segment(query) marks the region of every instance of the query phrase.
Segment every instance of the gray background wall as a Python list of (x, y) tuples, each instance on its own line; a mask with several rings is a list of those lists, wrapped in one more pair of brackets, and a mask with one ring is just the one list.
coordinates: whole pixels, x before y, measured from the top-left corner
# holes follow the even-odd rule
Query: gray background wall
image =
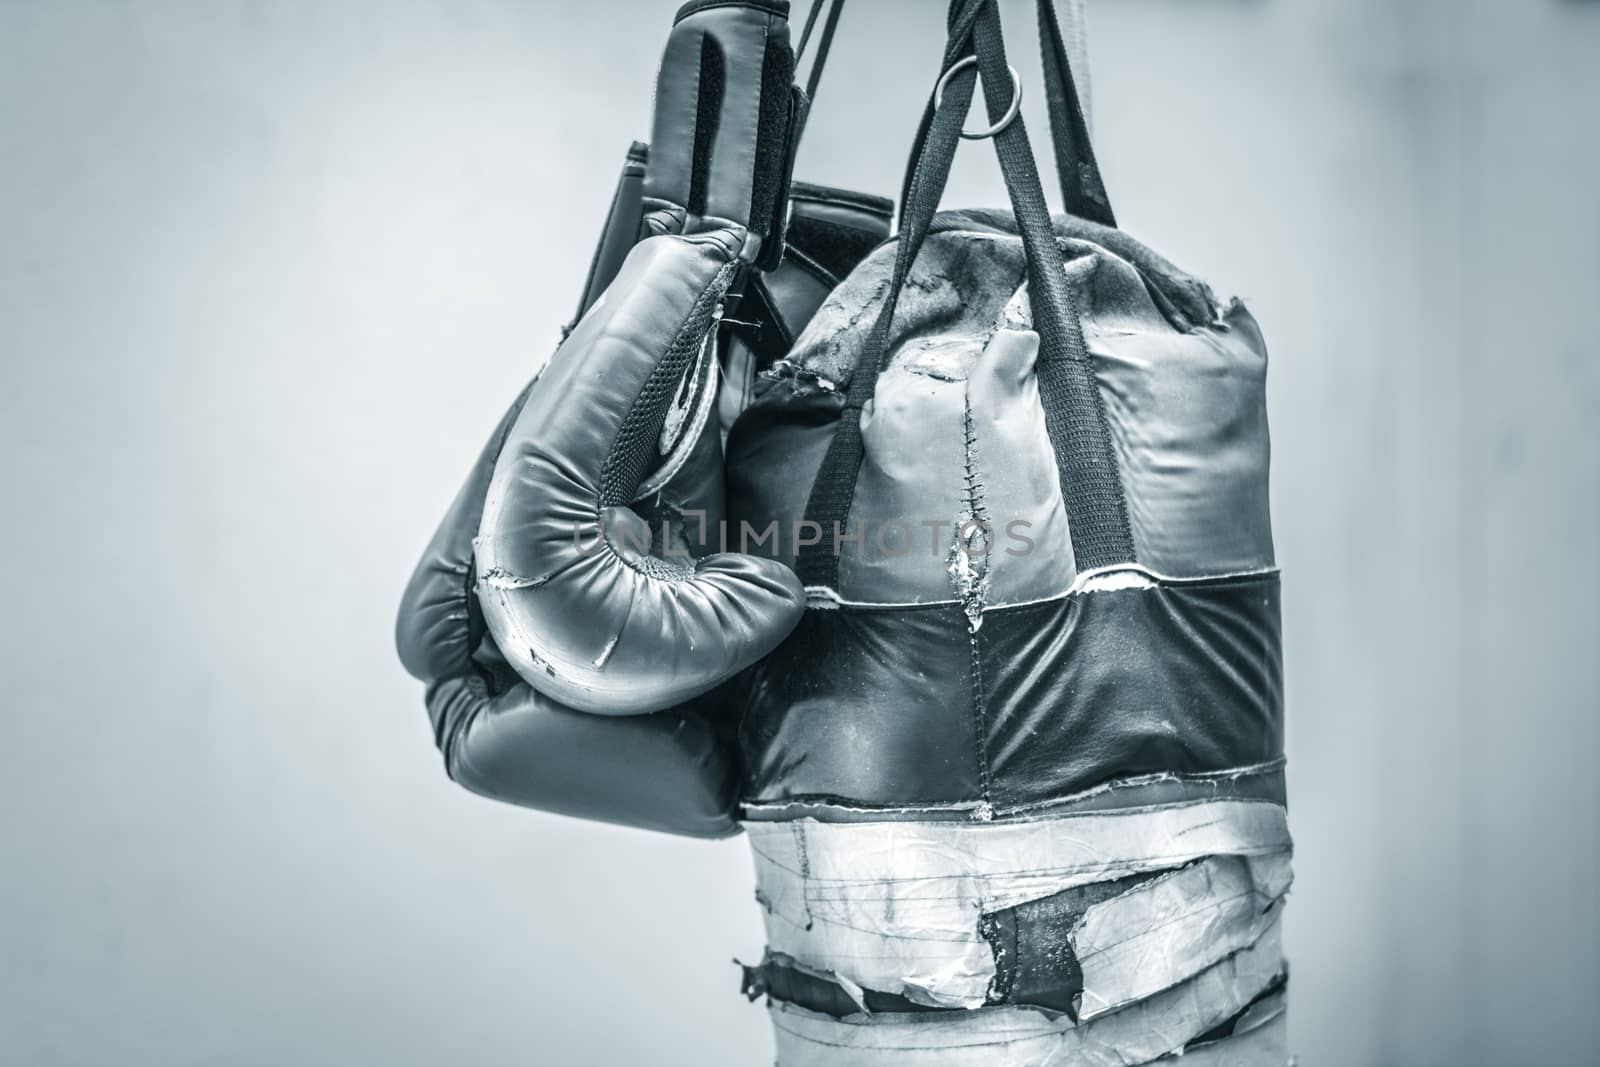
[[(19, 1064), (744, 1064), (770, 1061), (764, 1013), (737, 997), (731, 955), (756, 956), (762, 939), (743, 842), (692, 844), (496, 807), (446, 783), (419, 700), (390, 650), (391, 612), (411, 564), (488, 428), (568, 316), (623, 147), (647, 131), (652, 73), (675, 2), (46, 3), (0, 0), (0, 312), (6, 773), (0, 779), (0, 1061)], [(1272, 343), (1276, 526), (1286, 577), (1292, 807), (1300, 877), (1290, 915), (1294, 1039), (1305, 1064), (1586, 1063), (1596, 1036), (1596, 712), (1600, 710), (1596, 288), (1600, 280), (1600, 4), (1549, 0), (1100, 0), (1090, 10), (1096, 125), (1106, 175), (1126, 228), (1251, 302)], [(800, 170), (813, 179), (890, 192), (939, 52), (939, 4), (855, 0)], [(959, 164), (948, 203), (997, 202), (993, 156), (979, 146)], [(1036, 89), (1028, 4), (1005, 0), (1014, 53)]]

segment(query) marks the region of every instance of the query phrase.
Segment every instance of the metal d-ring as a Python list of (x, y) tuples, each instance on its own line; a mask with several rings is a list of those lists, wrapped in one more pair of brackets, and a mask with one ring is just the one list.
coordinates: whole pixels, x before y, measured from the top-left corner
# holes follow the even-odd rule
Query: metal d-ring
[[(963, 129), (960, 134), (963, 139), (978, 140), (992, 137), (1005, 129), (1018, 116), (1022, 95), (1022, 85), (1016, 68), (1008, 64), (1013, 90), (1010, 103), (1006, 111), (996, 123), (984, 130), (972, 132)], [(951, 77), (961, 70), (977, 64), (977, 57), (969, 55), (953, 64), (940, 76), (935, 89), (935, 109), (940, 108), (945, 90)]]

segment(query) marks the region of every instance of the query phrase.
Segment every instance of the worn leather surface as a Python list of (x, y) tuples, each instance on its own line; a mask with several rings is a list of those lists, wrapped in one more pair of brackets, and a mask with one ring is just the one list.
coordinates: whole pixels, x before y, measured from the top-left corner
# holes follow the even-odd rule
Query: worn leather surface
[[(548, 380), (559, 381), (523, 422), (531, 385), (496, 427), (419, 563), (402, 600), (395, 636), (406, 669), (427, 683), (427, 707), (451, 777), (475, 792), (514, 803), (584, 817), (697, 836), (736, 833), (730, 814), (737, 789), (725, 723), (714, 695), (680, 706), (669, 692), (602, 710), (651, 710), (652, 714), (616, 718), (579, 711), (523, 682), (486, 624), (478, 595), (480, 571), (473, 547), (495, 472), (508, 438), (519, 455), (534, 451), (553, 459), (555, 476), (596, 480), (594, 466), (612, 444), (590, 419), (591, 410), (569, 404), (575, 378), (610, 398), (612, 418), (628, 398), (616, 390), (636, 387), (652, 346), (657, 359), (674, 340), (663, 307), (683, 321), (705, 292), (724, 282), (724, 267), (755, 255), (760, 242), (734, 226), (687, 220), (691, 156), (672, 156), (692, 141), (698, 90), (669, 91), (657, 117), (657, 141), (667, 146), (651, 187), (656, 232), (697, 231), (666, 252), (659, 241), (640, 252), (629, 280), (605, 298), (644, 231), (646, 145), (632, 145), (591, 265), (567, 356), (553, 359)], [(637, 519), (655, 527), (647, 553), (624, 546), (615, 554), (629, 578), (695, 568), (721, 513), (721, 434), (714, 417), (700, 433), (684, 429), (677, 445), (644, 459)], [(755, 56), (754, 68), (741, 59), (721, 85), (721, 106), (748, 113), (750, 92), (769, 90), (779, 79), (762, 69), (776, 48), (784, 82), (789, 73), (782, 3), (688, 5), (678, 16), (673, 42), (714, 40), (723, 49)], [(705, 215), (742, 201), (747, 218), (761, 195), (776, 203), (783, 190), (756, 190), (751, 164), (725, 138), (710, 157), (707, 174), (722, 183)], [(689, 613), (714, 616), (718, 648), (723, 624), (739, 613), (718, 614), (717, 589), (739, 580), (741, 564), (709, 565), (698, 584), (668, 594), (690, 602)], [(716, 381), (706, 368), (686, 370), (670, 401), (695, 400)], [(521, 497), (522, 514), (537, 513), (544, 502), (570, 507), (572, 497), (541, 498), (531, 492)], [(669, 63), (663, 84), (697, 78), (698, 71)], [(597, 451), (570, 465), (560, 444), (596, 446)], [(802, 325), (822, 296), (784, 314)], [(797, 593), (779, 573), (777, 599), (790, 603)], [(633, 638), (648, 638), (638, 616), (630, 616)], [(749, 128), (746, 118), (724, 124), (725, 134)], [(690, 507), (705, 511), (704, 522), (684, 520)], [(756, 560), (752, 570), (758, 580), (774, 572)], [(704, 269), (683, 274), (675, 269), (690, 259)], [(756, 105), (757, 127), (773, 97)], [(628, 350), (619, 365), (607, 346)], [(757, 29), (761, 39), (753, 54), (747, 46)], [(770, 123), (756, 132), (771, 138)]]
[(974, 633), (960, 605), (810, 610), (786, 643), (739, 679), (738, 691), (745, 801), (765, 805), (805, 800), (885, 810), (884, 817), (928, 817), (906, 809), (986, 805), (995, 817), (1039, 807), (1107, 782), (1150, 773), (1201, 774), (1267, 763), (1283, 756), (1279, 586), (1276, 574), (1255, 577), (1074, 594), (1030, 605), (988, 609)]
[(496, 696), (489, 696), (480, 679), (471, 676), (444, 680), (428, 688), (429, 713), (438, 722), (457, 726), (440, 739), (449, 776), (480, 795), (571, 816), (696, 837), (728, 837), (739, 829), (729, 816), (738, 785), (726, 748), (706, 716), (688, 710), (617, 719), (603, 719), (564, 707), (522, 683)]
[[(493, 431), (422, 556), (404, 594), (397, 619), (396, 644), (407, 671), (429, 684), (425, 700), (449, 777), (475, 793), (503, 801), (579, 817), (692, 836), (720, 836), (738, 832), (731, 817), (738, 789), (727, 712), (713, 695), (648, 716), (599, 717), (567, 708), (533, 690), (512, 671), (482, 624), (472, 549), (496, 458), (528, 394), (525, 388)], [(673, 551), (704, 555), (711, 551), (721, 511), (721, 435), (713, 420), (682, 467), (659, 491), (633, 505), (657, 533), (665, 526), (673, 536)], [(582, 310), (586, 310), (614, 278), (638, 229), (637, 176), (626, 168), (601, 238)], [(835, 191), (805, 185), (795, 215), (815, 210), (864, 234), (844, 248), (859, 253), (882, 238), (887, 228), (887, 203), (871, 199), (863, 208), (850, 193), (835, 208), (828, 199)], [(803, 327), (828, 290), (788, 259), (777, 275), (797, 276), (770, 305), (783, 321)], [(706, 512), (704, 523), (680, 517), (691, 504)], [(791, 225), (790, 242), (803, 242), (812, 229)], [(630, 242), (620, 254), (613, 249), (622, 231)], [(748, 305), (740, 315), (756, 319)]]
[(403, 666), (414, 678), (426, 682), (474, 673), (473, 657), (484, 631), (473, 590), (472, 547), (495, 462), (512, 423), (520, 413), (534, 382), (527, 384), (493, 429), (419, 560), (404, 591), (396, 618), (395, 644)]
[(828, 296), (851, 270), (888, 236), (894, 204), (887, 199), (799, 181), (792, 184), (785, 253), (777, 268), (748, 275), (742, 296), (722, 330), (719, 349), (723, 381), (718, 411), (723, 436), (755, 398), (758, 376), (789, 356), (795, 340)]
[[(1219, 310), (1209, 288), (1120, 232), (1069, 218), (1056, 220), (1074, 305), (1078, 308), (1126, 493), (1140, 570), (1107, 587), (1079, 587), (1053, 451), (1045, 432), (1021, 242), (1002, 213), (974, 211), (940, 215), (902, 294), (884, 370), (861, 422), (865, 454), (850, 513), (866, 537), (843, 542), (835, 597), (817, 600), (790, 639), (738, 681), (746, 810), (836, 818), (1006, 817), (1041, 810), (1101, 785), (1152, 775), (1223, 775), (1280, 760), (1283, 740), (1279, 606), (1267, 504), (1268, 444), (1264, 408), (1265, 351), (1254, 323), (1240, 304)], [(780, 536), (753, 549), (791, 563), (806, 499), (842, 406), (842, 395), (891, 270), (892, 244), (876, 251), (828, 297), (784, 361), (758, 381), (755, 399), (728, 436), (729, 523), (778, 526)]]
[[(528, 394), (525, 388), (495, 428), (418, 563), (399, 609), (395, 639), (403, 663), (411, 674), (428, 683), (426, 703), (448, 775), (467, 789), (491, 798), (568, 815), (693, 836), (719, 836), (738, 832), (732, 817), (738, 786), (728, 714), (715, 693), (672, 709), (641, 716), (597, 716), (574, 710), (533, 690), (515, 674), (484, 627), (477, 595), (473, 548), (495, 462)], [(633, 505), (656, 536), (666, 526), (674, 551), (703, 556), (712, 550), (722, 504), (720, 431), (714, 418), (678, 471), (661, 488)], [(610, 285), (638, 234), (638, 176), (626, 166), (591, 269), (583, 311)], [(795, 214), (815, 210), (848, 223), (865, 235), (844, 246), (858, 253), (881, 238), (887, 227), (886, 205), (876, 200), (861, 208), (849, 193), (835, 210), (826, 199), (833, 191), (808, 186)], [(779, 287), (770, 307), (785, 322), (802, 327), (826, 295), (826, 289), (801, 267), (787, 263), (777, 274), (794, 276), (794, 284)], [(804, 225), (791, 227), (790, 241), (804, 241), (811, 230)], [(706, 512), (703, 522), (683, 515), (690, 507)], [(655, 536), (652, 551), (664, 556), (668, 548)], [(621, 253), (614, 251), (622, 232), (629, 242)], [(752, 321), (758, 316), (748, 307), (739, 314)], [(630, 149), (630, 168), (642, 153)]]
[(656, 87), (650, 162), (643, 182), (644, 219), (648, 234), (675, 233), (731, 226), (764, 237), (766, 221), (782, 200), (781, 188), (765, 190), (757, 175), (773, 163), (772, 155), (787, 156), (786, 147), (763, 136), (763, 108), (774, 107), (768, 64), (788, 62), (780, 78), (784, 108), (788, 109), (793, 67), (785, 3), (768, 0), (735, 0), (710, 4), (690, 3), (680, 8), (663, 55)]
[[(885, 371), (863, 417), (865, 456), (849, 517), (868, 531), (866, 553), (843, 547), (838, 596), (857, 603), (909, 603), (963, 596), (948, 569), (959, 516), (984, 515), (992, 527), (982, 601), (986, 607), (1056, 595), (1072, 586), (1075, 570), (1054, 461), (1039, 402), (1022, 245), (1002, 216), (982, 211), (941, 214), (900, 297)], [(1067, 260), (1069, 289), (1082, 321), (1124, 486), (1138, 563), (1161, 575), (1189, 578), (1267, 569), (1274, 564), (1267, 497), (1269, 450), (1265, 410), (1265, 348), (1252, 318), (1238, 302), (1218, 312), (1208, 288), (1119, 232), (1064, 216), (1056, 222)], [(728, 437), (729, 519), (760, 525), (776, 517), (785, 533), (799, 521), (839, 405), (831, 398), (847, 382), (892, 267), (892, 245), (873, 253), (821, 306), (785, 363), (757, 384), (755, 400)], [(877, 529), (907, 518), (917, 526), (946, 522), (939, 550), (921, 543), (933, 530), (918, 528), (919, 550), (902, 556), (875, 550)], [(1035, 547), (1020, 555), (1021, 541), (1006, 535), (1012, 521)], [(792, 539), (774, 557), (793, 562)]]
[[(639, 431), (643, 449), (654, 448), (664, 418), (666, 399), (651, 399), (644, 388), (704, 302), (721, 300), (738, 246), (736, 234), (649, 237), (633, 250), (604, 300), (579, 323), (552, 359), (508, 435), (489, 488), (477, 545), (479, 596), (487, 625), (510, 664), (535, 688), (569, 706), (600, 714), (639, 714), (679, 703), (716, 686), (775, 647), (799, 618), (803, 594), (793, 572), (781, 564), (747, 555), (723, 552), (688, 562), (645, 556), (652, 536), (643, 520), (628, 508), (643, 467), (609, 500), (604, 485), (624, 428), (636, 410), (654, 409)], [(695, 351), (713, 324), (708, 319), (690, 331)]]
[[(605, 294), (567, 335), (508, 435), (488, 491), (477, 547), (478, 591), (487, 626), (508, 663), (536, 690), (570, 707), (608, 716), (649, 713), (707, 692), (776, 646), (798, 619), (802, 597), (797, 578), (782, 564), (736, 552), (677, 558), (650, 548), (661, 537), (632, 506), (648, 472), (677, 449), (682, 431), (672, 410), (686, 380), (707, 382), (720, 317), (735, 277), (755, 261), (784, 193), (792, 71), (784, 4), (749, 2), (685, 5), (669, 37), (657, 86), (654, 136), (643, 189), (644, 239), (632, 249)], [(716, 438), (688, 431), (700, 454), (681, 481), (700, 475), (701, 491), (673, 503), (700, 518), (719, 518)], [(706, 384), (688, 392), (713, 399)]]
[(533, 690), (510, 671), (483, 627), (475, 593), (472, 543), (479, 526), (485, 494), (504, 438), (525, 403), (526, 389), (496, 426), (422, 556), (402, 598), (396, 629), (397, 650), (408, 671), (427, 684), (426, 706), (449, 777), (471, 791), (495, 799), (569, 815), (694, 836), (724, 836), (738, 832), (732, 815), (737, 783), (731, 750), (714, 725), (720, 715), (709, 702), (624, 720), (573, 711)]
[(1268, 503), (1269, 438), (1265, 397), (1266, 349), (1258, 327), (1245, 306), (1235, 299), (1212, 320), (1184, 332), (1168, 328), (1143, 279), (1130, 263), (1085, 242), (1068, 242), (1068, 273), (1075, 299), (1097, 310), (1085, 325), (1085, 339), (1094, 364), (1124, 485), (1136, 551), (1140, 562), (1160, 574), (1187, 577), (1255, 570), (1275, 564)]
[[(981, 565), (982, 602), (993, 605), (1029, 601), (1066, 592), (1075, 578), (1072, 548), (1053, 454), (1049, 451), (1033, 365), (1038, 345), (1033, 331), (999, 329), (978, 349), (979, 338), (960, 348), (920, 350), (882, 372), (876, 398), (863, 414), (864, 459), (849, 520), (860, 540), (840, 539), (840, 596), (872, 603), (911, 603), (960, 598), (973, 591), (951, 577), (952, 554), (962, 550)], [(788, 535), (803, 515), (809, 477), (815, 477), (842, 403), (839, 392), (788, 370), (764, 383), (750, 418), (737, 425), (729, 441), (729, 522), (759, 526), (777, 516), (783, 543), (761, 545), (761, 550), (792, 564), (796, 539)], [(957, 546), (960, 533), (977, 531), (975, 522), (990, 530), (976, 544)], [(973, 369), (961, 364), (975, 356)]]

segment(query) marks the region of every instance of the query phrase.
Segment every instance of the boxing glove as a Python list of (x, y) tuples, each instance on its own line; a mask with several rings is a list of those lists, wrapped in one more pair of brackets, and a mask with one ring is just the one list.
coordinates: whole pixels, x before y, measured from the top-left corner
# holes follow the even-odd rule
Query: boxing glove
[(706, 703), (630, 718), (598, 717), (564, 707), (518, 679), (485, 632), (473, 588), (472, 540), (481, 519), (482, 504), (503, 440), (527, 399), (525, 389), (493, 432), (420, 561), (402, 599), (396, 635), (401, 660), (410, 673), (427, 683), (426, 702), (436, 741), (450, 777), (469, 790), (491, 798), (573, 816), (698, 837), (718, 837), (738, 832), (732, 817), (736, 780), (727, 744), (711, 723), (716, 710)]
[[(476, 549), (478, 595), (486, 626), (510, 666), (537, 691), (569, 707), (604, 715), (636, 715), (679, 704), (712, 689), (777, 646), (802, 616), (803, 591), (792, 570), (771, 560), (725, 551), (698, 558), (671, 550), (633, 506), (648, 475), (687, 440), (700, 447), (708, 438), (675, 402), (686, 393), (713, 396), (705, 381), (715, 370), (714, 340), (733, 281), (781, 242), (796, 103), (784, 3), (697, 0), (680, 10), (661, 65), (651, 154), (642, 193), (642, 240), (629, 252), (616, 277), (562, 343), (511, 425), (489, 484)], [(720, 476), (701, 494), (712, 507), (684, 509), (719, 513)], [(698, 463), (693, 471), (718, 471), (721, 463)]]

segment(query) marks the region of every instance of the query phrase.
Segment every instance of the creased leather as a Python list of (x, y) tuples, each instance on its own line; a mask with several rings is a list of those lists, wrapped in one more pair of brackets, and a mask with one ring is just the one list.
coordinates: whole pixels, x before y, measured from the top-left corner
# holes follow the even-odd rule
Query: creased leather
[(428, 684), (426, 704), (449, 777), (470, 791), (502, 801), (570, 815), (690, 836), (719, 837), (739, 832), (732, 816), (737, 782), (731, 750), (714, 725), (724, 714), (711, 700), (645, 717), (621, 719), (594, 716), (568, 709), (533, 690), (510, 671), (483, 627), (474, 590), (472, 542), (479, 526), (484, 498), (502, 443), (527, 398), (526, 388), (500, 421), (472, 467), (417, 566), (403, 596), (396, 626), (396, 646), (407, 671)]
[[(649, 713), (707, 692), (776, 646), (799, 618), (803, 593), (791, 570), (770, 560), (732, 552), (679, 560), (649, 551), (655, 537), (632, 505), (680, 384), (707, 357), (734, 276), (757, 260), (765, 233), (751, 233), (781, 204), (783, 178), (775, 178), (772, 153), (785, 157), (792, 58), (782, 6), (752, 1), (684, 7), (671, 33), (658, 79), (654, 138), (644, 182), (645, 239), (633, 248), (604, 296), (568, 334), (508, 435), (487, 494), (477, 547), (479, 598), (486, 624), (509, 664), (534, 688), (568, 706), (606, 716)], [(686, 499), (676, 506), (705, 515), (721, 487), (710, 484), (704, 501)], [(781, 83), (782, 121), (769, 129), (765, 119), (776, 117), (773, 72)]]
[(1278, 577), (1267, 576), (1078, 594), (1025, 606), (989, 609), (973, 634), (960, 606), (811, 609), (786, 643), (739, 679), (745, 800), (760, 805), (809, 800), (885, 810), (884, 818), (913, 815), (888, 809), (987, 804), (997, 816), (1043, 805), (1104, 783), (1149, 773), (1201, 774), (1271, 762), (1284, 753)]
[(789, 355), (793, 343), (841, 279), (888, 235), (894, 205), (888, 200), (798, 181), (792, 184), (786, 252), (777, 268), (749, 275), (745, 292), (734, 310), (737, 321), (724, 323), (720, 348), (724, 385), (719, 400), (720, 429), (724, 438), (739, 416), (754, 401), (758, 376)]
[(799, 618), (803, 593), (791, 570), (768, 560), (726, 552), (672, 567), (644, 567), (638, 549), (650, 537), (643, 521), (623, 507), (607, 507), (601, 497), (602, 476), (619, 432), (662, 356), (682, 330), (690, 309), (726, 278), (733, 251), (725, 241), (665, 236), (648, 239), (633, 249), (604, 301), (580, 322), (552, 359), (508, 436), (486, 498), (477, 546), (479, 594), (487, 625), (511, 665), (535, 688), (569, 706), (601, 714), (635, 714), (658, 710), (708, 691), (776, 646)]
[[(673, 709), (635, 717), (599, 717), (570, 709), (538, 693), (517, 677), (485, 629), (478, 603), (472, 547), (497, 457), (528, 395), (526, 387), (495, 427), (423, 555), (403, 596), (396, 627), (396, 644), (407, 671), (428, 684), (426, 705), (449, 776), (464, 788), (490, 798), (562, 814), (697, 837), (725, 836), (739, 831), (731, 816), (738, 790), (728, 716), (719, 691)], [(712, 550), (721, 513), (721, 454), (718, 429), (711, 425), (683, 467), (659, 492), (634, 505), (655, 536), (652, 551), (665, 555), (659, 536), (664, 521), (673, 537), (672, 551), (701, 556)], [(622, 255), (610, 251), (623, 228), (636, 237), (637, 182), (618, 189), (596, 259), (615, 253), (617, 262), (595, 268), (598, 288), (587, 294), (584, 311), (621, 268)], [(774, 309), (801, 328), (826, 294), (815, 282), (782, 288), (785, 301)], [(880, 205), (856, 224), (888, 226)], [(683, 514), (687, 508), (705, 512), (704, 521)], [(820, 194), (812, 194), (807, 204), (821, 206)], [(792, 235), (803, 240), (807, 230), (800, 226)], [(797, 266), (782, 270), (804, 276)]]
[(396, 619), (395, 642), (403, 666), (414, 678), (426, 682), (473, 673), (473, 653), (483, 630), (472, 588), (475, 582), (472, 570), (472, 541), (481, 518), (483, 501), (505, 436), (522, 409), (533, 382), (527, 384), (494, 428), (419, 560), (403, 594)]
[(724, 837), (739, 830), (729, 817), (738, 782), (726, 750), (706, 716), (687, 710), (624, 718), (601, 718), (566, 708), (521, 683), (496, 696), (489, 696), (481, 678), (469, 676), (443, 679), (428, 688), (429, 713), (442, 725), (455, 725), (443, 736), (442, 747), (449, 776), (479, 795), (561, 814), (695, 837)]
[[(686, 5), (679, 13), (663, 55), (657, 83), (649, 165), (644, 180), (645, 221), (650, 233), (689, 232), (704, 228), (729, 226), (747, 229), (762, 209), (752, 203), (752, 176), (756, 170), (763, 73), (769, 40), (788, 49), (787, 13), (781, 6), (749, 0), (715, 5)], [(700, 94), (720, 88), (721, 100), (705, 183), (705, 209), (692, 218), (688, 201), (693, 178), (696, 126)], [(721, 53), (722, 74), (718, 83), (709, 85), (700, 64), (707, 46)]]
[[(839, 596), (855, 603), (907, 603), (953, 596), (946, 554), (923, 543), (903, 558), (872, 551), (875, 531), (890, 521), (943, 522), (981, 509), (993, 525), (984, 606), (1049, 597), (1069, 589), (1076, 575), (1053, 455), (1040, 415), (1022, 241), (1001, 213), (962, 211), (939, 215), (901, 295), (891, 334), (889, 362), (863, 417), (865, 453), (849, 516), (869, 531), (865, 556), (845, 546), (839, 565)], [(1080, 314), (1126, 496), (1138, 563), (1159, 574), (1183, 579), (1262, 570), (1274, 565), (1268, 505), (1269, 448), (1265, 410), (1266, 351), (1253, 320), (1239, 303), (1217, 312), (1209, 288), (1118, 231), (1066, 217), (1055, 220), (1067, 263), (1069, 293)], [(755, 385), (755, 400), (728, 437), (730, 519), (760, 525), (776, 517), (785, 531), (799, 521), (838, 408), (811, 381), (829, 382), (836, 393), (847, 382), (892, 270), (893, 244), (875, 251), (823, 303), (784, 364)], [(1005, 535), (1012, 521), (1034, 547), (1021, 555), (1005, 551), (1027, 547)], [(874, 420), (895, 430), (874, 435), (867, 430)], [(893, 470), (892, 485), (872, 473)], [(775, 557), (793, 561), (787, 544)]]
[[(695, 836), (717, 836), (738, 831), (730, 816), (736, 790), (725, 712), (717, 691), (683, 704), (660, 692), (651, 699), (653, 714), (617, 718), (580, 712), (532, 688), (518, 676), (487, 625), (479, 604), (479, 570), (473, 549), (497, 462), (508, 439), (519, 449), (532, 437), (605, 446), (603, 431), (569, 401), (571, 377), (545, 397), (550, 409), (519, 425), (532, 385), (522, 393), (495, 429), (435, 534), (405, 591), (396, 627), (397, 648), (408, 671), (428, 683), (427, 707), (450, 776), (475, 793), (544, 810)], [(674, 230), (702, 230), (675, 238), (671, 255), (656, 241), (634, 259), (635, 273), (611, 290), (644, 230), (646, 145), (631, 146), (584, 289), (580, 319), (597, 303), (602, 309), (572, 330), (580, 347), (602, 322), (614, 326), (630, 318), (618, 308), (635, 307), (632, 325), (610, 335), (630, 359), (670, 334), (659, 303), (664, 288), (682, 319), (682, 299), (721, 283), (724, 267), (749, 261), (759, 244), (737, 228), (687, 218), (688, 156), (674, 169), (672, 147), (687, 151), (688, 141), (671, 133), (675, 120), (658, 115), (657, 129), (668, 131), (662, 164), (651, 161), (653, 206), (676, 200)], [(651, 532), (647, 553), (624, 544), (615, 550), (630, 575), (691, 570), (712, 549), (721, 515), (721, 431), (714, 418), (691, 443), (678, 473), (632, 505)], [(711, 32), (745, 57), (724, 86), (731, 107), (749, 109), (750, 101), (731, 98), (758, 88), (767, 44), (787, 45), (783, 3), (690, 4), (679, 14), (684, 40)], [(786, 575), (758, 561), (731, 560), (702, 567), (704, 588), (688, 614), (699, 612), (701, 648), (719, 646), (727, 628), (751, 621), (748, 604), (718, 605), (717, 596), (740, 583), (770, 594), (797, 614), (798, 589)], [(860, 254), (886, 232), (889, 206), (880, 200), (807, 187), (805, 210), (852, 222), (867, 235), (851, 244)], [(825, 295), (826, 288), (796, 265), (779, 272), (791, 280), (766, 301), (769, 315), (795, 330), (801, 329)], [(752, 207), (750, 161), (719, 141), (713, 162), (715, 180), (728, 186), (712, 203)], [(581, 370), (557, 357), (551, 380), (573, 371), (602, 394), (622, 381), (614, 361), (591, 350)], [(704, 267), (691, 278), (675, 269), (691, 259)], [(755, 26), (761, 27), (761, 46), (747, 49)], [(723, 127), (752, 138), (748, 123)], [(668, 67), (662, 79), (682, 78), (681, 67)], [(556, 461), (563, 476), (575, 469)], [(691, 93), (679, 105), (695, 106)]]

